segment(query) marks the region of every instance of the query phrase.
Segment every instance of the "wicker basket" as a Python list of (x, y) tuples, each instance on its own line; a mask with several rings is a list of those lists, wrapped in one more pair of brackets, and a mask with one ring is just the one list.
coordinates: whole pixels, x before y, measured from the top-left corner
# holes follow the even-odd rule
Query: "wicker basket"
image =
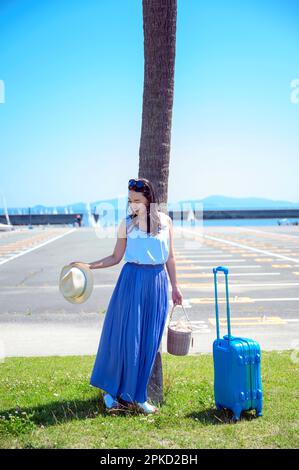
[[(179, 322), (173, 322), (171, 321), (173, 313), (175, 307), (181, 304), (174, 304), (171, 311), (168, 327), (167, 336), (167, 352), (173, 355), (181, 356), (183, 355), (187, 355), (189, 351), (192, 334), (192, 328), (191, 323), (185, 310), (182, 304), (181, 306), (183, 309), (187, 319), (189, 321), (189, 325), (185, 323)], [(179, 331), (183, 325), (183, 330)], [(192, 342), (193, 344), (193, 337)]]

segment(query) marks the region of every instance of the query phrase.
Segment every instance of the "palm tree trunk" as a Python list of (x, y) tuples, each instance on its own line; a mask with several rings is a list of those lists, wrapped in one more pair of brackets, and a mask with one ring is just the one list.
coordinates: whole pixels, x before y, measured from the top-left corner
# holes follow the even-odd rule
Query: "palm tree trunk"
[[(168, 195), (168, 183), (171, 137), (172, 112), (173, 106), (174, 78), (176, 35), (177, 0), (143, 0), (144, 61), (144, 80), (142, 122), (139, 156), (139, 172), (138, 177), (148, 178), (154, 185), (158, 200), (161, 204), (161, 209), (165, 211)], [(161, 403), (163, 399), (163, 380), (161, 346), (159, 347), (148, 388), (148, 396), (154, 403)]]

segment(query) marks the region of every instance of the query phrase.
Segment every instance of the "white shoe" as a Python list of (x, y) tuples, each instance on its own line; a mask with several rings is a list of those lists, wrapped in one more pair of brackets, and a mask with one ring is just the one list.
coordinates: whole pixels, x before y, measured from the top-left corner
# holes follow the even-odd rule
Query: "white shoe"
[(152, 414), (157, 412), (158, 411), (157, 408), (152, 405), (146, 401), (142, 403), (138, 402), (137, 401), (137, 406), (139, 410), (147, 414)]

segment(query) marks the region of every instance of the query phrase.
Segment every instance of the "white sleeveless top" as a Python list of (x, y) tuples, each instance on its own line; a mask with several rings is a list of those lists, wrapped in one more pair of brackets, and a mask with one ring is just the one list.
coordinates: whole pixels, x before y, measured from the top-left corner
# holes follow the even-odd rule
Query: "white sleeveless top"
[[(136, 227), (133, 227), (129, 234), (127, 230), (127, 241), (124, 260), (128, 262), (134, 262), (140, 264), (162, 264), (167, 262), (169, 251), (169, 231), (168, 222), (166, 216), (163, 212), (160, 212), (161, 218), (161, 229), (159, 233), (154, 236), (143, 231)], [(131, 219), (128, 215), (126, 218), (126, 230)]]

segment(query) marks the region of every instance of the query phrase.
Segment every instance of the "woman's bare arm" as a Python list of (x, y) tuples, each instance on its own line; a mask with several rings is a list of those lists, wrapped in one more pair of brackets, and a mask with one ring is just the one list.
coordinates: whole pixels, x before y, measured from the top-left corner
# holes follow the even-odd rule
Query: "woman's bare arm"
[(169, 230), (169, 252), (168, 259), (166, 263), (166, 265), (170, 280), (172, 287), (172, 288), (177, 287), (176, 270), (176, 263), (173, 244), (173, 226), (171, 218), (169, 216), (168, 220)]
[(96, 269), (105, 268), (116, 265), (122, 260), (126, 247), (126, 230), (125, 219), (122, 219), (119, 225), (117, 233), (117, 241), (112, 254), (99, 260), (88, 263), (82, 263), (87, 265), (91, 269)]
[(106, 268), (112, 266), (113, 266), (119, 263), (119, 261), (117, 261), (113, 254), (106, 257), (96, 261), (88, 263), (87, 264), (91, 270), (92, 269)]
[(173, 224), (171, 219), (168, 215), (169, 235), (170, 238), (169, 243), (169, 252), (168, 259), (166, 265), (170, 280), (172, 288), (172, 299), (175, 304), (182, 304), (183, 298), (182, 294), (179, 288), (177, 283), (176, 272), (176, 263), (174, 251), (173, 240)]

